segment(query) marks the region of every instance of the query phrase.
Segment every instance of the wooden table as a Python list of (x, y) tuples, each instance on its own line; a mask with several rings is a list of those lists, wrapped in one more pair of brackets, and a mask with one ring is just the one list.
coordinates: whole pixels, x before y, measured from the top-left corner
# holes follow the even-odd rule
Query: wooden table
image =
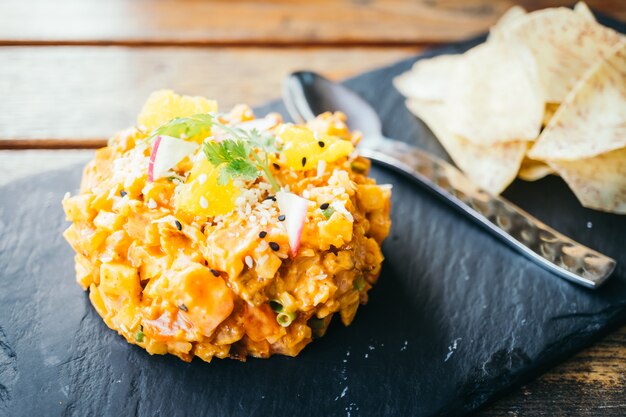
[[(317, 70), (337, 80), (414, 54), (438, 44), (461, 39), (485, 31), (515, 1), (503, 0), (387, 0), (319, 0), (314, 2), (279, 0), (261, 3), (252, 1), (150, 0), (3, 0), (0, 4), (0, 150), (0, 166), (9, 167), (0, 179), (1, 184), (22, 176), (87, 159), (92, 151), (70, 149), (100, 147), (113, 132), (132, 124), (142, 102), (152, 90), (168, 87), (184, 93), (217, 97), (224, 109), (242, 101), (254, 105), (278, 97), (281, 78), (292, 70), (303, 68)], [(532, 382), (484, 408), (478, 416), (626, 415), (626, 326)], [(589, 0), (590, 7), (626, 21), (625, 0)], [(530, 9), (559, 5), (572, 5), (570, 1), (524, 0), (519, 3)]]

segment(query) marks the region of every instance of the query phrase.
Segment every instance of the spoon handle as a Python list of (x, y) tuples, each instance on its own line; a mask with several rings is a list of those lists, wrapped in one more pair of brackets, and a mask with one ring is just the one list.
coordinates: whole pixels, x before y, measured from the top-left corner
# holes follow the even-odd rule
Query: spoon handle
[(590, 288), (597, 288), (609, 277), (616, 265), (615, 260), (576, 242), (549, 227), (502, 197), (492, 195), (473, 184), (464, 174), (447, 162), (402, 142), (385, 138), (378, 139), (367, 139), (359, 148), (360, 154), (402, 173), (417, 181), (488, 229), (512, 247), (540, 265), (563, 278)]

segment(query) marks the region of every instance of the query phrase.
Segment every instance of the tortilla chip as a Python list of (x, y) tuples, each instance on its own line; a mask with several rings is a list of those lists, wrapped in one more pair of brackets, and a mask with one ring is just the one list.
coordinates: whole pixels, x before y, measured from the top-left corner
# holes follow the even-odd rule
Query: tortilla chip
[(549, 161), (550, 165), (560, 174), (575, 194), (583, 206), (588, 208), (620, 214), (626, 214), (626, 148), (602, 154), (591, 158), (574, 161)]
[(433, 100), (444, 101), (447, 95), (450, 81), (462, 58), (462, 55), (442, 55), (429, 59), (423, 59), (418, 61), (413, 65), (412, 69), (399, 76), (394, 79), (394, 85), (405, 97), (415, 98), (425, 100)]
[(527, 15), (526, 11), (522, 6), (516, 5), (510, 8), (502, 15), (494, 26), (490, 30), (489, 35), (489, 39), (494, 37), (501, 36), (511, 24), (521, 18)]
[(507, 37), (512, 41), (519, 41), (530, 49), (537, 62), (538, 75), (547, 102), (562, 102), (581, 76), (594, 64), (608, 57), (614, 48), (620, 41), (622, 35), (591, 20), (580, 12), (576, 12), (567, 8), (553, 8), (535, 12), (515, 21), (505, 29)]
[(450, 81), (449, 92), (447, 102), (450, 112), (447, 116), (450, 130), (455, 133), (478, 145), (484, 145), (519, 140), (535, 140), (539, 134), (544, 110), (544, 99), (540, 92), (540, 87), (534, 75), (535, 62), (532, 56), (525, 47), (506, 43), (496, 38), (474, 48), (463, 55), (463, 61)]
[(626, 40), (605, 60), (589, 71), (559, 108), (529, 153), (530, 157), (541, 160), (573, 160), (587, 158), (620, 148), (626, 147)]
[(543, 117), (542, 122), (542, 126), (547, 126), (554, 115), (558, 109), (560, 105), (560, 103), (546, 103)]
[(534, 160), (530, 158), (525, 157), (522, 162), (518, 173), (518, 177), (526, 181), (535, 181), (540, 179), (555, 172), (553, 168), (541, 161)]
[(487, 146), (479, 146), (453, 133), (447, 128), (448, 112), (446, 107), (443, 103), (427, 102), (414, 99), (409, 99), (406, 106), (425, 123), (435, 135), (455, 163), (467, 176), (473, 182), (485, 190), (493, 194), (500, 194), (515, 178), (527, 147), (527, 143), (520, 141), (494, 144)]
[(596, 22), (594, 21), (596, 21), (595, 17), (593, 13), (585, 2), (581, 1), (574, 6), (574, 12), (584, 17), (590, 21)]

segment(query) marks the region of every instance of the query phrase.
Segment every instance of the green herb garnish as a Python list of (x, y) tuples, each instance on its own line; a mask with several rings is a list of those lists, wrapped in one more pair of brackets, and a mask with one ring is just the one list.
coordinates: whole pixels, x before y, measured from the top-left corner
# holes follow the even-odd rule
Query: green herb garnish
[(296, 317), (295, 313), (286, 312), (282, 312), (277, 315), (276, 319), (279, 325), (283, 327), (288, 327), (293, 321)]
[(240, 178), (251, 181), (255, 180), (260, 176), (262, 171), (276, 192), (281, 188), (269, 170), (269, 154), (278, 152), (275, 143), (275, 138), (270, 135), (263, 136), (255, 129), (249, 131), (230, 127), (214, 121), (214, 125), (219, 127), (229, 133), (232, 137), (221, 142), (205, 141), (203, 150), (208, 160), (216, 167), (223, 164), (218, 180), (218, 184), (225, 185), (231, 179)]
[(363, 275), (358, 276), (353, 282), (354, 288), (358, 290), (358, 291), (362, 291), (365, 287), (365, 283), (366, 283), (365, 279)]
[(135, 339), (138, 343), (142, 343), (144, 340), (145, 335), (143, 332), (143, 327), (144, 326), (140, 325), (138, 330), (135, 335)]
[(329, 219), (335, 211), (336, 210), (332, 207), (328, 207), (324, 209), (323, 208), (322, 213), (326, 219)]
[(366, 173), (368, 168), (366, 164), (363, 162), (356, 160), (351, 163), (351, 170), (355, 172), (360, 174), (364, 174)]
[(203, 134), (208, 134), (215, 120), (214, 116), (207, 114), (197, 114), (189, 117), (176, 118), (157, 128), (152, 134), (150, 138), (161, 135), (179, 138), (188, 138)]
[(279, 313), (283, 311), (283, 305), (278, 301), (276, 300), (272, 300), (268, 302), (270, 307), (274, 312)]
[(188, 117), (182, 118), (176, 118), (156, 129), (151, 135), (150, 139), (160, 135), (170, 136), (180, 138), (188, 138), (203, 134), (208, 134), (211, 129), (216, 126), (227, 132), (231, 137), (219, 142), (204, 140), (203, 150), (208, 160), (216, 167), (222, 165), (218, 183), (224, 186), (231, 179), (240, 178), (251, 181), (257, 179), (263, 172), (270, 183), (277, 192), (281, 188), (271, 173), (269, 167), (269, 155), (278, 152), (275, 136), (269, 135), (263, 135), (255, 129), (249, 131), (234, 127), (227, 126), (219, 122), (215, 116), (210, 114), (199, 114)]

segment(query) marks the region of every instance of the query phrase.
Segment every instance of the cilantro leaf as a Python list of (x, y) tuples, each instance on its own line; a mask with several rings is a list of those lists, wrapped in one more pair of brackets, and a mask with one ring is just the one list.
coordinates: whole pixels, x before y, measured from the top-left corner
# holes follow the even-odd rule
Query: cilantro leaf
[(260, 174), (259, 170), (256, 167), (250, 160), (240, 159), (235, 159), (224, 166), (221, 171), (217, 182), (221, 185), (226, 185), (230, 179), (239, 178), (252, 181), (257, 179)]
[(152, 137), (160, 135), (170, 136), (178, 138), (183, 136), (188, 137), (192, 137), (204, 133), (208, 134), (215, 121), (214, 117), (209, 114), (197, 114), (189, 117), (177, 118), (170, 121), (156, 129), (151, 136)]
[(281, 151), (277, 148), (275, 137), (269, 134), (263, 134), (255, 129), (249, 131), (239, 128), (225, 125), (219, 122), (215, 116), (207, 113), (180, 118), (176, 118), (156, 129), (149, 138), (162, 135), (180, 138), (185, 137), (187, 138), (204, 134), (208, 135), (212, 128), (216, 127), (229, 134), (230, 138), (218, 142), (209, 140), (205, 140), (203, 144), (203, 151), (208, 161), (216, 167), (221, 166), (218, 182), (223, 185), (233, 178), (242, 178), (246, 180), (256, 180), (263, 172), (274, 189), (278, 191), (280, 187), (271, 173), (269, 166), (269, 155)]

